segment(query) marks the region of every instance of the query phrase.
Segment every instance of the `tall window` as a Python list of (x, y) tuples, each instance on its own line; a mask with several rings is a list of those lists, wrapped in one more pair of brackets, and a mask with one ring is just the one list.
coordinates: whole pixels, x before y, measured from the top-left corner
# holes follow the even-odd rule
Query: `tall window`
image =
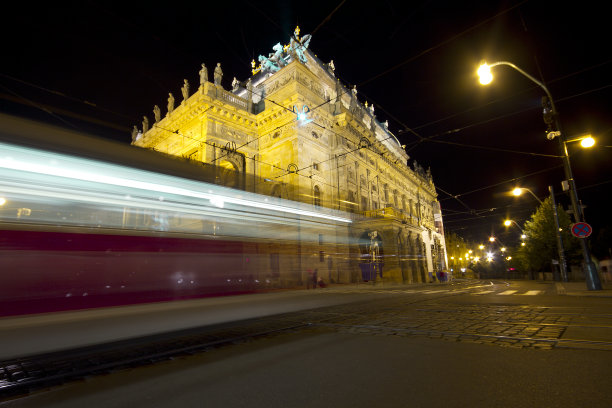
[(314, 200), (314, 205), (317, 206), (321, 206), (321, 194), (320, 189), (318, 186), (314, 186), (314, 192), (313, 190)]

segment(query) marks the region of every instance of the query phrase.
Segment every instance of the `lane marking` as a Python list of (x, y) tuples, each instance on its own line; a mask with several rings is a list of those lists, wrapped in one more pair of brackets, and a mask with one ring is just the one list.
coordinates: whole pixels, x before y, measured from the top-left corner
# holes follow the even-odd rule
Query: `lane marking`
[(507, 290), (505, 291), (498, 294), (500, 295), (511, 295), (517, 292), (517, 290)]
[(487, 290), (483, 291), (474, 293), (474, 295), (478, 295), (492, 293), (495, 291), (493, 290)]
[(537, 295), (543, 292), (544, 291), (538, 290), (531, 290), (525, 293), (519, 295), (521, 295), (532, 296)]

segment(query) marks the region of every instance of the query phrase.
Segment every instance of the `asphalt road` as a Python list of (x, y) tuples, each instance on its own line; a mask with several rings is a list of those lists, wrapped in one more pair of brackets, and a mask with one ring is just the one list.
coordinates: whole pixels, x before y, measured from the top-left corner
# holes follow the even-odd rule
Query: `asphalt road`
[(612, 296), (571, 296), (552, 283), (522, 282), (500, 283), (470, 282), (456, 285), (338, 287), (312, 291), (312, 296), (323, 297), (357, 291), (368, 295), (354, 303), (324, 307), (292, 313), (290, 319), (312, 323), (308, 327), (252, 340), (144, 367), (128, 369), (89, 378), (0, 403), (0, 407), (275, 407), (558, 407), (611, 407), (609, 387), (612, 358)]

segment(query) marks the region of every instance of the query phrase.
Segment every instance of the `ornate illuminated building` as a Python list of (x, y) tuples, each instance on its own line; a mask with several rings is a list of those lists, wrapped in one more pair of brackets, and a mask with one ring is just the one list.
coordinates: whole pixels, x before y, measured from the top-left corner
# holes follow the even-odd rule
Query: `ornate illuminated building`
[[(253, 76), (243, 81), (233, 80), (232, 89), (226, 90), (221, 86), (222, 72), (218, 63), (210, 82), (207, 68), (202, 64), (199, 87), (191, 95), (187, 79), (182, 88), (182, 100), (174, 106), (174, 95), (169, 94), (167, 111), (163, 117), (156, 104), (151, 127), (146, 116), (141, 133), (135, 126), (132, 137), (134, 145), (217, 166), (216, 183), (258, 193), (349, 212), (354, 222), (339, 234), (352, 239), (350, 244), (344, 239), (319, 238), (320, 249), (314, 253), (301, 253), (300, 269), (317, 268), (323, 279), (338, 282), (355, 282), (362, 279), (367, 263), (384, 261), (383, 282), (429, 282), (436, 273), (446, 268), (446, 255), (440, 208), (431, 175), (414, 162), (412, 168), (408, 164), (409, 157), (385, 123), (378, 123), (372, 105), (358, 101), (356, 88), (347, 88), (334, 76), (334, 63), (323, 64), (308, 48), (310, 35), (300, 37), (298, 27), (288, 45), (276, 44), (267, 58), (260, 55), (258, 67), (253, 61)], [(268, 266), (282, 276), (283, 265), (273, 265)]]

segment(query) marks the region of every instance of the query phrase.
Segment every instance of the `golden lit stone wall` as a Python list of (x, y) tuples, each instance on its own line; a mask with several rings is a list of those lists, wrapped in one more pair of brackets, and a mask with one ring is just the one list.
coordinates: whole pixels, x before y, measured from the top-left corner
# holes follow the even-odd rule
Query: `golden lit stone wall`
[[(355, 213), (356, 220), (354, 230), (340, 233), (356, 237), (372, 227), (384, 230), (385, 239), (394, 243), (388, 246), (399, 255), (388, 267), (390, 280), (409, 282), (428, 280), (426, 273), (436, 269), (432, 254), (432, 246), (436, 238), (443, 243), (443, 237), (434, 224), (434, 213), (438, 207), (435, 188), (429, 175), (408, 166), (409, 157), (385, 125), (377, 121), (373, 108), (361, 104), (353, 91), (339, 84), (333, 73), (308, 51), (308, 63), (292, 62), (279, 71), (264, 78), (253, 77), (253, 104), (255, 113), (247, 111), (250, 105), (245, 89), (233, 93), (208, 82), (166, 114), (146, 132), (132, 141), (134, 145), (217, 165), (224, 169), (222, 183), (252, 191)], [(304, 253), (301, 265), (284, 266), (305, 270), (304, 265), (323, 259), (327, 268), (334, 270), (339, 281), (355, 281), (357, 266), (351, 263), (358, 249), (339, 244), (344, 238), (339, 236), (334, 252), (347, 254), (346, 265), (332, 265), (319, 254)], [(240, 186), (235, 174), (254, 175)], [(307, 121), (298, 121), (296, 113), (308, 110)]]

